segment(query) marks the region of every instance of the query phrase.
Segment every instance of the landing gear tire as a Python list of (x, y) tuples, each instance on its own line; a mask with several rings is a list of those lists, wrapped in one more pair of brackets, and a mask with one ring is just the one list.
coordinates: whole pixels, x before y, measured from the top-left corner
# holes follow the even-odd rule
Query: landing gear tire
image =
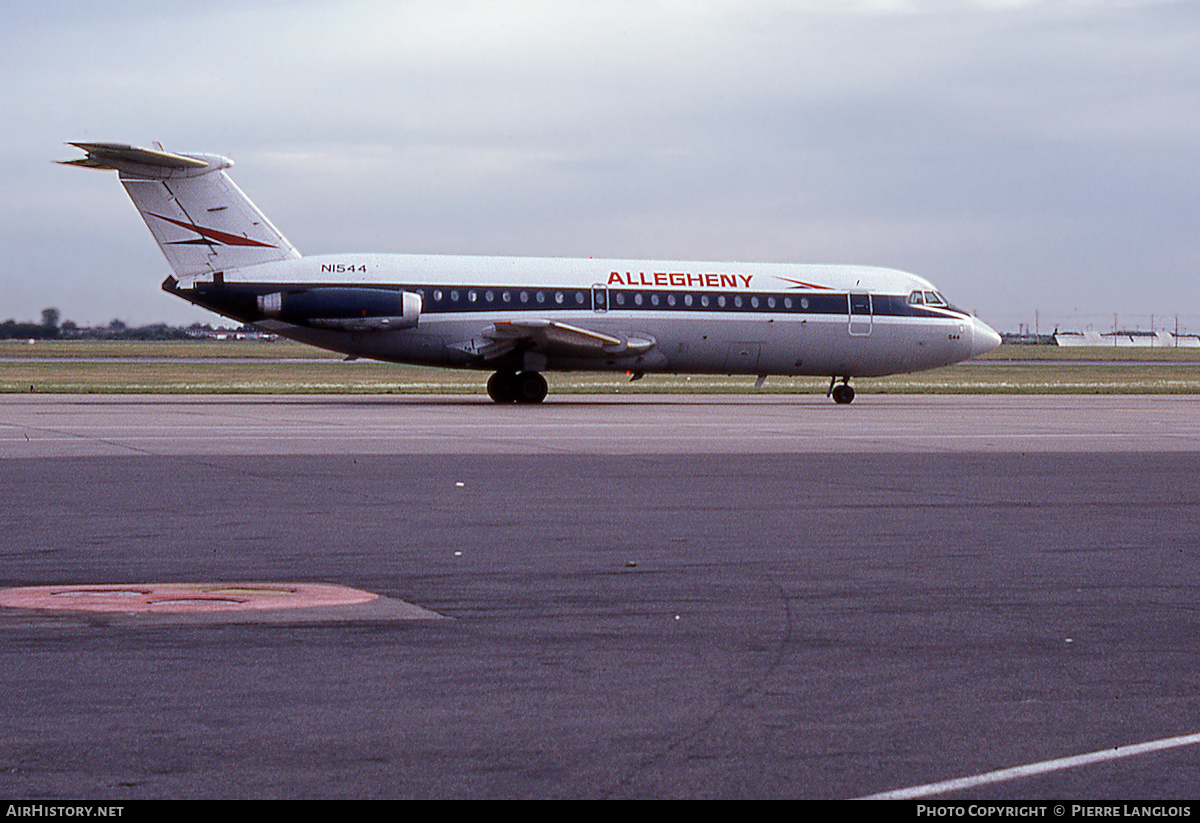
[(834, 387), (831, 391), (831, 396), (836, 404), (848, 404), (852, 402), (855, 396), (854, 388), (844, 383)]
[(544, 400), (548, 392), (547, 382), (539, 372), (527, 371), (516, 375), (515, 382), (515, 400), (519, 403), (533, 404), (540, 403)]
[(527, 371), (517, 374), (501, 371), (492, 375), (487, 382), (487, 393), (494, 402), (503, 404), (515, 402), (526, 404), (534, 404), (542, 402), (547, 395), (548, 389), (547, 383), (539, 372)]
[(516, 401), (516, 375), (510, 372), (496, 372), (487, 380), (487, 394), (495, 403), (510, 403)]

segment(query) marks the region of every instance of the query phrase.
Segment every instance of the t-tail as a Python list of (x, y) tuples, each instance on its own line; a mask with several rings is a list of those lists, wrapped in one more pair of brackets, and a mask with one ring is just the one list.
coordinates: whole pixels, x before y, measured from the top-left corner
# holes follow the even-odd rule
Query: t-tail
[(115, 170), (177, 277), (219, 272), (275, 261), (300, 258), (300, 254), (224, 172), (233, 164), (228, 158), (206, 154), (178, 154), (114, 143), (68, 143), (87, 153), (87, 157), (60, 163), (84, 167)]

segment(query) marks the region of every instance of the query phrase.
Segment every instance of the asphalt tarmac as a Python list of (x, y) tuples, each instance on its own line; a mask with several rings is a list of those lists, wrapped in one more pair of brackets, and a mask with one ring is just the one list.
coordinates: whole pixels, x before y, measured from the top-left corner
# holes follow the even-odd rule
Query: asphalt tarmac
[[(253, 619), (0, 610), (0, 795), (8, 798), (309, 797), (851, 798), (1200, 732), (1200, 401), (1190, 397), (861, 397), (847, 408), (816, 398), (554, 398), (543, 407), (497, 407), (475, 398), (50, 397), (0, 396), (0, 586), (199, 581), (325, 582), (381, 594), (372, 610), (258, 612)], [(1185, 746), (942, 794), (939, 798), (1198, 798), (1200, 746)]]

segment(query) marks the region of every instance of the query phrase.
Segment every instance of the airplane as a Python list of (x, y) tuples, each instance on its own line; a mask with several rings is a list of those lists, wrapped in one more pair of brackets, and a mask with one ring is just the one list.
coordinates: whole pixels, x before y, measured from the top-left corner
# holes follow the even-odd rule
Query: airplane
[(116, 143), (72, 142), (87, 155), (61, 164), (115, 171), (173, 270), (161, 288), (194, 304), (259, 329), (355, 358), (492, 372), (486, 390), (495, 403), (540, 403), (547, 397), (546, 371), (621, 371), (636, 380), (647, 373), (755, 375), (757, 388), (772, 375), (830, 376), (828, 395), (839, 405), (853, 402), (852, 378), (914, 372), (956, 363), (989, 351), (1002, 342), (994, 329), (946, 300), (929, 280), (897, 270), (866, 266), (350, 253), (303, 257), (227, 175), (232, 160), (213, 154), (171, 152)]

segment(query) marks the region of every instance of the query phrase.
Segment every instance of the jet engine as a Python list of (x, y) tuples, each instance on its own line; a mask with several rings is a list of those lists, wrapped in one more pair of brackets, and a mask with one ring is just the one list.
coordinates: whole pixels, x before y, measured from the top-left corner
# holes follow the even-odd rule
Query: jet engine
[(416, 327), (422, 307), (422, 297), (414, 292), (375, 288), (320, 286), (311, 288), (267, 293), (256, 296), (258, 309), (266, 318), (277, 319), (291, 324), (356, 331), (365, 330), (403, 329)]

